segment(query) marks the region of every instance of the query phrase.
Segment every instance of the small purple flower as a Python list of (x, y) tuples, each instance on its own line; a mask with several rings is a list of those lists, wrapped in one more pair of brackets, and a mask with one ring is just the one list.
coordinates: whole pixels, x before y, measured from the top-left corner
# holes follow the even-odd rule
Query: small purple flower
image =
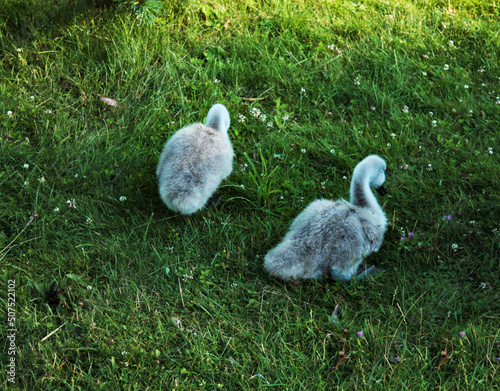
[(405, 237), (402, 237), (400, 239), (402, 243), (405, 239)]
[(358, 331), (357, 336), (358, 334), (358, 338), (362, 338), (363, 336), (363, 332), (362, 331)]
[(465, 338), (465, 335), (466, 337), (465, 331), (462, 331), (459, 333), (461, 338)]
[(396, 357), (395, 359), (398, 363), (401, 362), (401, 358), (400, 357)]
[(408, 232), (408, 239), (413, 239), (413, 237), (414, 233), (412, 232)]
[(446, 215), (443, 217), (443, 220), (450, 220), (448, 221), (452, 220), (452, 215), (450, 214)]

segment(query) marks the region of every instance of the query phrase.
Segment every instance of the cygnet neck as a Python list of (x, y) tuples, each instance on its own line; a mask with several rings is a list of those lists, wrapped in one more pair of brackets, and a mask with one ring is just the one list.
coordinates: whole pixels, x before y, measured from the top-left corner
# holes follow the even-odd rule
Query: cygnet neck
[(205, 125), (215, 130), (227, 132), (230, 125), (230, 119), (229, 114), (225, 106), (221, 104), (215, 104), (208, 112), (206, 120)]
[(352, 205), (362, 208), (367, 208), (371, 209), (375, 212), (383, 212), (370, 186), (370, 177), (366, 171), (367, 170), (362, 169), (361, 171), (356, 171), (351, 183), (350, 194), (350, 201)]

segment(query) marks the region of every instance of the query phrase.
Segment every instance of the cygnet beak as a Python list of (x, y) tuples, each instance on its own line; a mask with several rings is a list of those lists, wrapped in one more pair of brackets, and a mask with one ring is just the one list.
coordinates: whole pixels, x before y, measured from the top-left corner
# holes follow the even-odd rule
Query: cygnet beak
[(379, 195), (383, 196), (387, 195), (387, 190), (383, 187), (385, 186), (380, 186), (379, 188), (375, 189), (379, 194)]

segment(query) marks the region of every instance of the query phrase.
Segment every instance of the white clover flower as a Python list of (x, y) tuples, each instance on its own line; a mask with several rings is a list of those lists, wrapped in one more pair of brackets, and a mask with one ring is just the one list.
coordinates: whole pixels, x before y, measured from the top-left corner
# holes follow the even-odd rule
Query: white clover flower
[(220, 83), (220, 80), (219, 79), (215, 79), (214, 82), (215, 83)]
[(127, 197), (123, 196), (120, 196), (119, 199), (120, 202), (123, 202), (127, 200)]
[(433, 120), (431, 124), (432, 124), (432, 127), (437, 127), (437, 120)]
[(452, 244), (451, 248), (456, 252), (457, 251), (459, 247), (458, 244), (454, 244), (456, 243)]
[(329, 45), (328, 44), (328, 49), (332, 51), (336, 51), (338, 55), (342, 55), (342, 53), (341, 49), (340, 49), (333, 44)]
[(44, 182), (45, 184), (45, 180), (46, 181), (44, 177), (40, 177), (42, 178), (39, 178), (39, 182), (43, 184)]
[(66, 202), (70, 208), (72, 208), (76, 209), (75, 199), (70, 199), (72, 200), (67, 200)]
[(301, 93), (305, 93), (306, 92), (305, 88), (302, 87), (301, 89)]
[(432, 116), (435, 114), (431, 111), (430, 113), (429, 111), (429, 115)]
[(451, 39), (448, 43), (450, 47), (453, 47), (454, 45), (454, 41), (452, 40)]
[(408, 106), (405, 105), (403, 109), (401, 110), (405, 113), (408, 113), (409, 109)]
[(348, 176), (346, 176), (341, 177), (345, 180), (349, 179), (346, 177)]
[(24, 50), (21, 48), (17, 48), (16, 50), (17, 52), (21, 52)]
[(274, 158), (281, 158), (282, 155), (280, 154), (274, 154)]
[(86, 219), (87, 224), (88, 223), (94, 222), (93, 221), (93, 219), (89, 217)]
[(485, 289), (487, 286), (488, 285), (484, 282), (483, 282), (478, 286), (482, 289)]
[(484, 68), (480, 68), (478, 71), (478, 72), (483, 73), (485, 72), (485, 69)]
[(272, 122), (268, 122), (267, 124), (267, 128), (268, 127), (270, 128), (274, 126)]
[(465, 84), (467, 85), (464, 85), (464, 88), (467, 89), (469, 88), (469, 85)]
[(35, 98), (36, 97), (32, 95), (31, 94), (30, 99), (34, 100)]
[(8, 112), (7, 110), (7, 115), (8, 117), (12, 117), (13, 113), (13, 112), (9, 110)]
[(59, 207), (56, 207), (52, 210), (55, 212), (59, 212), (60, 211)]
[(359, 77), (356, 77), (354, 80), (354, 84), (357, 86), (361, 85), (360, 84)]
[(254, 117), (259, 117), (261, 114), (261, 110), (255, 107), (253, 108), (252, 108), (251, 112)]
[(444, 64), (444, 69), (445, 71), (449, 70), (449, 65), (448, 64)]
[(457, 111), (454, 107), (452, 110), (453, 113), (456, 113)]
[(482, 83), (481, 85), (482, 87), (486, 87), (486, 83)]
[(388, 16), (390, 19), (394, 19), (394, 15), (390, 14)]
[(427, 169), (428, 171), (432, 171), (432, 164), (429, 163)]
[(306, 153), (306, 149), (301, 149), (301, 153)]
[(376, 110), (376, 107), (375, 106), (371, 106), (371, 110), (374, 111)]
[(427, 72), (423, 71), (422, 74), (423, 76), (427, 76)]
[(488, 153), (492, 155), (493, 153), (493, 148), (492, 147), (488, 147)]
[(52, 110), (48, 109), (49, 110), (45, 110), (46, 115), (47, 114), (51, 114), (52, 112)]
[(390, 137), (391, 136), (393, 138), (397, 137), (396, 136), (396, 134), (395, 133), (391, 133)]
[(287, 121), (289, 119), (289, 115), (286, 115), (281, 118), (285, 121)]
[(265, 122), (267, 118), (267, 115), (263, 114), (259, 116), (259, 119), (263, 122)]
[(240, 123), (244, 123), (246, 119), (247, 118), (243, 115), (239, 115), (238, 120)]
[(24, 186), (28, 186), (29, 185), (29, 181), (25, 181), (24, 184)]
[(245, 189), (245, 187), (242, 183), (240, 186), (240, 188)]
[(29, 167), (29, 163), (28, 165), (27, 163), (23, 165), (24, 170), (25, 169), (28, 169)]
[(232, 283), (231, 286), (231, 288), (234, 288), (238, 286), (238, 284), (236, 283)]
[(330, 151), (331, 154), (334, 154), (335, 153), (335, 149), (332, 148)]

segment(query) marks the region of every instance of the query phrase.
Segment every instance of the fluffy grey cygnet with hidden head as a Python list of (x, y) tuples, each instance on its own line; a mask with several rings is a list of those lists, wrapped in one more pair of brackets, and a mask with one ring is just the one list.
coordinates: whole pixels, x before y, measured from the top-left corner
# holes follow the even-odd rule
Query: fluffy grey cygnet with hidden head
[(272, 275), (287, 281), (291, 279), (321, 279), (324, 273), (336, 280), (346, 282), (352, 278), (361, 279), (378, 274), (383, 271), (370, 266), (357, 276), (358, 267), (366, 256), (380, 249), (387, 224), (387, 220), (370, 187), (376, 188), (381, 195), (387, 194), (384, 187), (386, 163), (383, 159), (375, 155), (369, 155), (354, 168), (350, 191), (350, 203), (344, 200), (332, 201), (323, 199), (312, 202), (293, 222), (283, 241), (266, 254), (264, 264), (265, 269)]
[(205, 124), (195, 123), (178, 130), (166, 143), (160, 158), (156, 173), (161, 197), (169, 209), (187, 215), (194, 213), (201, 209), (213, 194), (223, 179), (229, 176), (232, 170), (232, 162), (234, 155), (233, 149), (228, 134), (228, 129), (230, 125), (230, 116), (225, 106), (221, 104), (215, 104), (208, 112)]

